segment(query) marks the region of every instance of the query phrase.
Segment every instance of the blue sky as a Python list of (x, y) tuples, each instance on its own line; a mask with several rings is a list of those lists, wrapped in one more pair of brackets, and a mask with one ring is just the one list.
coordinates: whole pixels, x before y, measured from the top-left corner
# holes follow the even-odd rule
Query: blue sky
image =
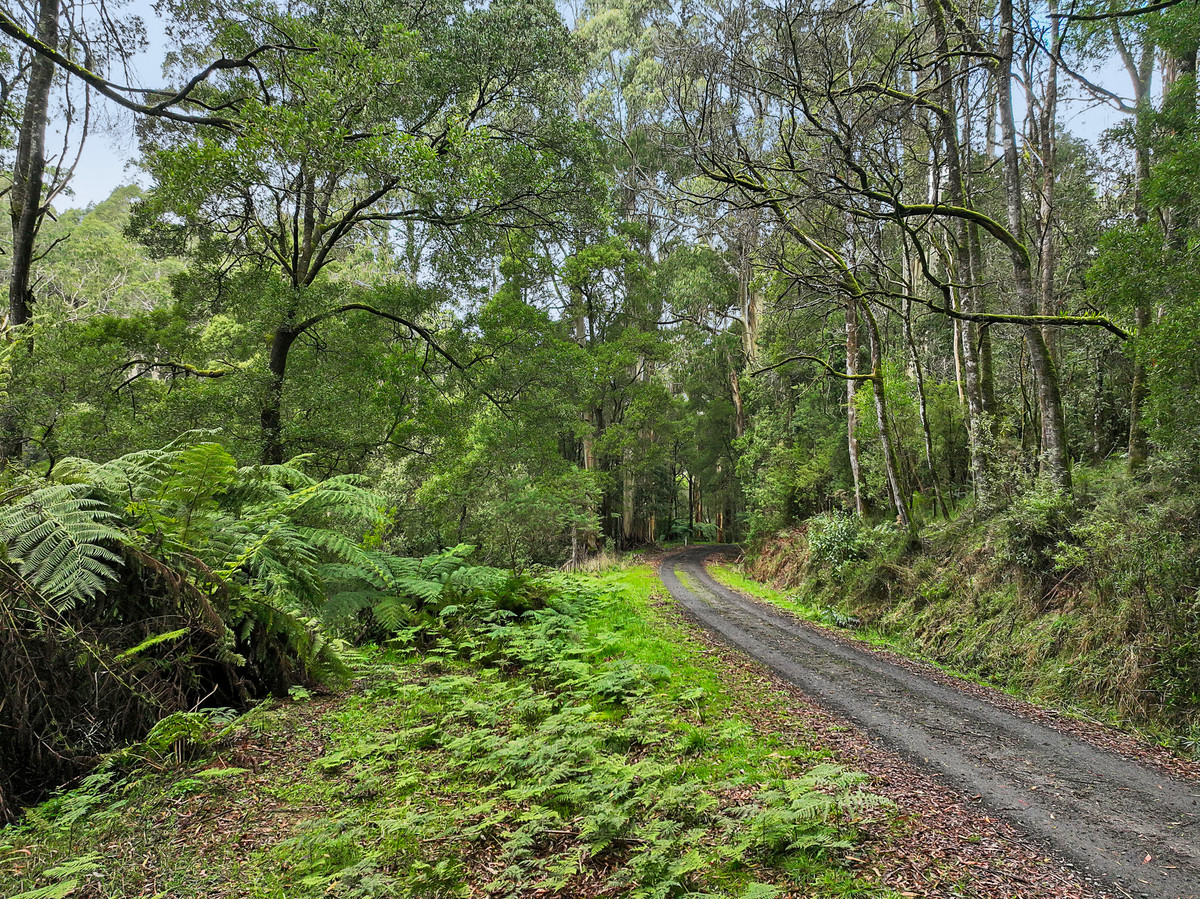
[[(55, 204), (61, 207), (82, 207), (105, 200), (116, 187), (137, 180), (137, 172), (127, 166), (138, 155), (132, 115), (101, 98), (96, 98), (112, 121), (88, 138), (71, 186), (72, 196)], [(164, 32), (149, 0), (134, 0), (121, 10), (127, 14), (139, 14), (146, 23), (149, 46), (132, 63), (132, 83), (141, 86), (158, 86), (163, 82), (161, 68), (165, 44)], [(48, 137), (48, 145), (54, 146), (53, 138)]]
[[(89, 138), (71, 186), (72, 196), (56, 204), (61, 208), (82, 207), (102, 201), (118, 186), (139, 180), (139, 174), (131, 162), (138, 156), (132, 114), (117, 110), (114, 104), (98, 98), (110, 111), (112, 124)], [(165, 50), (164, 30), (151, 5), (151, 0), (133, 0), (125, 9), (128, 13), (141, 15), (147, 26), (149, 46), (133, 63), (134, 83), (143, 86), (159, 86), (162, 82), (161, 65)], [(1060, 111), (1061, 118), (1068, 131), (1094, 142), (1104, 130), (1120, 122), (1124, 116), (1109, 107), (1084, 104), (1080, 101), (1066, 101)], [(1119, 92), (1127, 90), (1127, 77), (1115, 62), (1091, 77)], [(1072, 92), (1067, 79), (1063, 77), (1063, 89)]]

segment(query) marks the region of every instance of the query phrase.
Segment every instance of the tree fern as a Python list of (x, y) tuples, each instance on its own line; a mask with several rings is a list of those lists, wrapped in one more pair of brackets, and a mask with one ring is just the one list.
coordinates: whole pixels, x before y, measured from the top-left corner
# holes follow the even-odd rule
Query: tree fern
[(382, 596), (371, 606), (373, 615), (380, 625), (389, 631), (395, 631), (411, 622), (414, 614), (414, 607), (406, 599), (396, 595)]
[[(311, 684), (344, 674), (344, 644), (331, 640), (315, 617), (335, 581), (348, 607), (365, 608), (380, 601), (378, 588), (418, 572), (419, 561), (396, 565), (360, 547), (362, 534), (379, 525), (381, 501), (355, 477), (314, 480), (299, 465), (238, 468), (229, 453), (203, 433), (193, 433), (162, 449), (132, 453), (103, 464), (68, 458), (54, 467), (52, 485), (29, 478), (0, 498), (0, 607), (7, 629), (0, 627), (0, 686), (0, 761), (0, 791), (15, 776), (48, 784), (78, 773), (76, 762), (142, 735), (160, 716), (211, 698), (239, 707), (266, 693), (282, 694), (293, 684)], [(80, 716), (104, 723), (84, 740), (64, 723)], [(4, 652), (6, 640), (37, 654)], [(80, 602), (105, 594), (103, 604)], [(348, 595), (355, 584), (362, 586), (362, 596)]]
[(276, 505), (279, 511), (298, 519), (303, 518), (328, 522), (353, 522), (374, 524), (380, 517), (381, 498), (367, 488), (363, 477), (352, 475), (338, 475), (319, 482), (312, 483), (293, 491)]
[(73, 457), (60, 461), (54, 470), (55, 478), (61, 482), (88, 483), (112, 502), (115, 507), (123, 508), (145, 502), (161, 494), (164, 484), (177, 469), (176, 463), (182, 451), (215, 432), (195, 430), (185, 433), (165, 447), (135, 451), (101, 464)]
[(267, 502), (281, 497), (297, 489), (311, 485), (317, 481), (303, 469), (303, 465), (311, 458), (303, 454), (283, 464), (271, 464), (244, 466), (238, 470), (235, 487), (231, 494), (237, 502), (252, 503)]
[(339, 532), (323, 528), (297, 527), (297, 532), (308, 544), (318, 550), (325, 560), (335, 560), (356, 566), (360, 569), (373, 567), (373, 553), (361, 546), (359, 542)]
[(78, 602), (96, 597), (116, 577), (115, 570), (122, 559), (110, 548), (121, 541), (123, 533), (115, 526), (118, 519), (105, 503), (90, 497), (86, 484), (55, 484), (35, 490), (0, 510), (0, 538), (5, 542), (9, 558), (17, 563), (20, 575), (61, 612)]
[(255, 582), (264, 594), (288, 599), (303, 607), (309, 607), (324, 596), (319, 571), (320, 559), (318, 548), (305, 539), (304, 533), (286, 520), (275, 520), (268, 528), (251, 530), (247, 535), (250, 539), (237, 548), (237, 552), (225, 561), (220, 573), (225, 579), (234, 579), (240, 574)]
[(160, 489), (150, 509), (169, 522), (165, 528), (183, 547), (194, 543), (193, 532), (202, 540), (212, 531), (205, 518), (219, 509), (218, 496), (223, 493), (233, 484), (237, 469), (235, 459), (218, 443), (204, 442), (182, 448), (171, 461), (171, 474), (162, 481)]

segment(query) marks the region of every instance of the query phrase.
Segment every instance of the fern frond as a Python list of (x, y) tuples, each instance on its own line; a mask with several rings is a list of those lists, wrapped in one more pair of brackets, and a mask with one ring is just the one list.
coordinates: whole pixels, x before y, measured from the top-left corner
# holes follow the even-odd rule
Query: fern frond
[(289, 491), (315, 484), (316, 480), (304, 471), (301, 465), (310, 459), (310, 455), (301, 455), (283, 464), (271, 464), (244, 466), (238, 469), (238, 480), (249, 483), (258, 482), (280, 486)]
[(319, 556), (315, 548), (309, 544), (302, 533), (287, 521), (279, 520), (262, 532), (256, 533), (226, 562), (220, 573), (224, 580), (232, 580), (239, 571), (260, 582), (260, 587), (267, 595), (287, 597), (296, 603), (308, 607), (313, 606), (323, 598)]
[(68, 458), (59, 462), (55, 469), (55, 475), (58, 480), (66, 482), (90, 483), (115, 505), (127, 505), (144, 501), (158, 492), (161, 484), (169, 473), (173, 453), (166, 449), (150, 449), (127, 454), (100, 465), (85, 459)]
[(475, 546), (468, 544), (460, 544), (437, 555), (425, 557), (422, 561), (427, 576), (432, 579), (444, 580), (451, 574), (466, 565), (469, 557), (475, 550)]
[(486, 566), (465, 566), (452, 571), (445, 579), (446, 589), (457, 594), (470, 593), (480, 591), (497, 592), (506, 586), (512, 577), (511, 573), (505, 570)]
[(286, 502), (286, 513), (290, 516), (319, 516), (325, 519), (373, 524), (381, 518), (383, 502), (380, 496), (366, 487), (365, 479), (357, 475), (338, 475), (323, 481), (311, 484), (292, 493)]
[(423, 574), (422, 560), (408, 557), (393, 556), (377, 553), (372, 556), (372, 561), (380, 573), (386, 580), (388, 586), (394, 585), (398, 579), (406, 577), (417, 577)]
[(379, 599), (379, 594), (374, 591), (338, 591), (330, 595), (321, 612), (323, 620), (334, 622), (343, 622), (351, 618), (364, 609), (372, 607)]
[(403, 625), (409, 623), (414, 613), (414, 609), (399, 596), (387, 596), (375, 605), (372, 610), (378, 622), (385, 628), (392, 631), (399, 629)]
[(178, 452), (171, 461), (171, 476), (164, 482), (161, 493), (164, 502), (174, 501), (185, 507), (195, 506), (199, 502), (223, 492), (234, 482), (237, 466), (233, 457), (223, 446), (214, 442), (202, 442), (185, 448)]
[(309, 544), (319, 550), (328, 558), (346, 562), (368, 568), (372, 566), (371, 554), (360, 546), (358, 542), (338, 532), (322, 528), (301, 527), (296, 530)]
[(101, 464), (74, 457), (61, 460), (54, 469), (56, 480), (91, 483), (116, 506), (132, 505), (144, 502), (160, 495), (165, 481), (176, 471), (180, 457), (198, 445), (218, 446), (210, 441), (203, 441), (219, 432), (211, 429), (196, 429), (184, 433), (162, 448), (135, 451)]
[(410, 578), (397, 579), (396, 586), (400, 591), (409, 597), (418, 600), (421, 604), (436, 601), (442, 594), (444, 585), (439, 582), (420, 578)]
[(33, 491), (20, 501), (0, 511), (0, 537), (7, 545), (9, 557), (18, 563), (20, 574), (61, 612), (78, 602), (96, 597), (115, 576), (122, 559), (108, 547), (123, 540), (122, 532), (114, 525), (118, 517), (102, 502), (87, 495), (90, 487), (78, 484), (56, 484)]

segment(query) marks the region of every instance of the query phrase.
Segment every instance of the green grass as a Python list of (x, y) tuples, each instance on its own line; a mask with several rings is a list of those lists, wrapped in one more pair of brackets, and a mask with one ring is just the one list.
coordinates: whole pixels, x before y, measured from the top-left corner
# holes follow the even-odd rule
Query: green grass
[(818, 620), (819, 612), (818, 607), (800, 601), (795, 594), (786, 593), (764, 584), (746, 577), (739, 566), (721, 563), (706, 565), (709, 574), (722, 584), (814, 620)]
[(825, 762), (823, 751), (791, 745), (756, 729), (743, 712), (764, 697), (751, 695), (659, 606), (660, 583), (647, 566), (591, 578), (557, 578), (544, 606), (518, 621), (501, 613), (429, 635), (422, 653), (401, 646), (370, 651), (357, 662), (357, 687), (346, 695), (266, 705), (226, 727), (219, 724), (161, 752), (130, 752), (94, 780), (31, 811), (24, 826), (0, 831), (0, 894), (42, 898), (76, 892), (103, 897), (135, 895), (297, 897), (580, 895), (606, 889), (617, 895), (767, 897), (790, 891), (813, 897), (891, 895), (847, 871), (839, 858), (859, 838), (854, 822), (881, 802), (860, 789), (861, 777)]
[[(1000, 691), (1018, 699), (1046, 705), (1066, 716), (1119, 728), (1141, 738), (1197, 756), (1194, 745), (1180, 745), (1179, 737), (1151, 722), (1136, 721), (1091, 696), (1084, 700), (1075, 694), (1076, 666), (1055, 657), (1048, 649), (1072, 623), (1067, 615), (1055, 615), (1014, 625), (1012, 608), (1017, 598), (995, 590), (984, 597), (998, 609), (952, 608), (956, 601), (929, 601), (919, 610), (912, 609), (912, 599), (903, 600), (883, 616), (878, 627), (858, 624), (844, 613), (748, 578), (739, 566), (711, 563), (706, 569), (718, 582), (821, 625), (846, 630), (863, 642), (930, 665), (951, 676)], [(935, 643), (921, 641), (932, 619), (941, 638)], [(1079, 668), (1101, 668), (1103, 663), (1084, 658), (1077, 660)], [(973, 664), (955, 664), (934, 654), (939, 651), (952, 660), (978, 660)]]
[(747, 578), (740, 566), (720, 563), (707, 565), (708, 572), (717, 581), (733, 589), (737, 590), (794, 613), (807, 620), (833, 627), (848, 628), (852, 622), (837, 610), (802, 600), (798, 594), (783, 592), (763, 583)]
[(913, 643), (877, 629), (857, 625), (855, 620), (836, 610), (813, 603), (801, 601), (795, 594), (781, 591), (747, 577), (738, 565), (712, 564), (706, 567), (710, 575), (724, 585), (760, 599), (814, 623), (851, 632), (855, 638), (877, 648), (885, 649), (931, 665), (950, 675), (987, 686), (1003, 689), (1001, 685), (994, 684), (976, 674), (965, 672), (943, 664), (925, 654)]

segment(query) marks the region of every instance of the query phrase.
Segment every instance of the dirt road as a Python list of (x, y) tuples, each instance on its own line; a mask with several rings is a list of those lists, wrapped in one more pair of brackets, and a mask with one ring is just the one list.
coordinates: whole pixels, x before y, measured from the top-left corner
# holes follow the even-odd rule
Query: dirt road
[(1160, 899), (1200, 899), (1200, 783), (1168, 777), (1035, 721), (1022, 718), (971, 695), (924, 678), (873, 653), (836, 642), (793, 616), (717, 584), (703, 569), (703, 560), (719, 548), (697, 547), (664, 559), (660, 573), (669, 592), (699, 623), (770, 668), (910, 762), (936, 772), (943, 781), (966, 796), (974, 797), (1074, 865), (1099, 887), (1119, 895)]

